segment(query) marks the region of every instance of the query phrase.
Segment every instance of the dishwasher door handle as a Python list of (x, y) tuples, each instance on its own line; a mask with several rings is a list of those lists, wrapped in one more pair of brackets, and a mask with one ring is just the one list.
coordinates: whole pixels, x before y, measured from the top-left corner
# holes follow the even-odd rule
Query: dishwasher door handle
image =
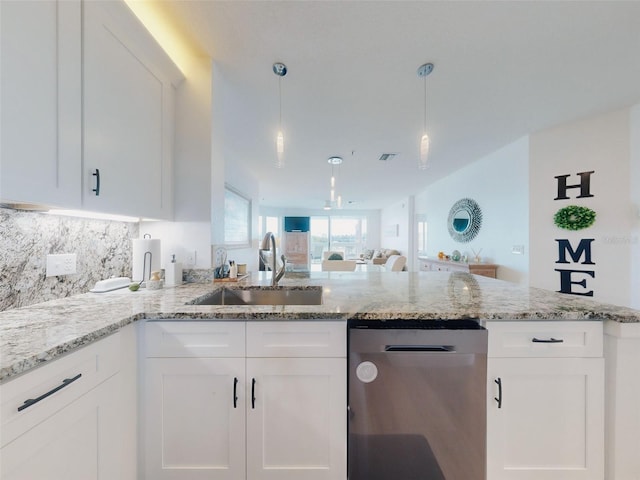
[(449, 345), (385, 345), (385, 352), (455, 352), (455, 346)]

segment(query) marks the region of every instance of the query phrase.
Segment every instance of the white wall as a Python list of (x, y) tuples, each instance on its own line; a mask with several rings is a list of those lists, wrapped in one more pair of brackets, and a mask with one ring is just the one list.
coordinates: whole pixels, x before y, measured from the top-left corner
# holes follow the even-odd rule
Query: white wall
[[(630, 204), (630, 136), (629, 109), (592, 117), (530, 135), (530, 196), (531, 252), (530, 285), (552, 290), (560, 290), (560, 274), (554, 269), (568, 269), (595, 272), (595, 279), (586, 274), (572, 274), (575, 281), (586, 281), (585, 286), (573, 285), (573, 291), (580, 293), (593, 292), (593, 299), (621, 305), (630, 305), (630, 235), (632, 219)], [(577, 231), (569, 231), (554, 226), (553, 216), (559, 209), (570, 205), (579, 205), (595, 210), (597, 215), (595, 223), (589, 228)], [(592, 260), (596, 265), (585, 265), (581, 263), (559, 264), (559, 249), (556, 239), (568, 239), (575, 250), (580, 239), (595, 239), (592, 243)], [(567, 193), (570, 200), (555, 200), (558, 188), (555, 176), (570, 174), (567, 185), (579, 184), (578, 172), (591, 171), (591, 198), (576, 198), (580, 189), (570, 189)]]
[(407, 268), (411, 268), (412, 263), (412, 252), (409, 251), (410, 245), (410, 237), (413, 231), (410, 222), (412, 210), (413, 198), (407, 197), (394, 204), (388, 206), (381, 210), (380, 221), (381, 226), (380, 241), (381, 241), (380, 248), (393, 249), (400, 251), (402, 255), (407, 256)]
[[(212, 147), (211, 162), (211, 245), (213, 250), (219, 247), (224, 247), (227, 251), (227, 260), (234, 260), (238, 263), (246, 263), (248, 271), (256, 271), (258, 267), (258, 248), (259, 184), (254, 175), (238, 162), (234, 152), (230, 151), (225, 144), (225, 128), (232, 113), (229, 104), (225, 100), (232, 89), (219, 65), (214, 62), (212, 68), (212, 87), (213, 95), (211, 107), (212, 113), (211, 136)], [(252, 204), (251, 239), (251, 245), (247, 248), (232, 248), (224, 246), (224, 219), (225, 215), (224, 200), (225, 183), (229, 185), (251, 200)]]
[[(259, 212), (259, 200), (260, 196), (258, 180), (247, 170), (241, 165), (237, 163), (230, 163), (228, 159), (225, 165), (225, 177), (226, 183), (247, 197), (251, 199), (252, 204), (251, 237), (251, 246), (248, 248), (234, 248), (226, 247), (229, 260), (247, 264), (248, 271), (258, 271), (258, 250), (260, 241), (258, 224)], [(221, 209), (224, 210), (224, 204)]]
[(630, 301), (629, 306), (636, 309), (640, 309), (640, 266), (640, 105), (636, 105), (631, 111), (630, 122), (630, 177), (631, 203), (631, 225), (630, 246), (631, 250), (630, 255)]
[[(529, 265), (529, 200), (528, 185), (529, 163), (529, 137), (524, 137), (434, 183), (415, 197), (415, 215), (425, 217), (428, 225), (427, 242), (427, 255), (434, 258), (440, 250), (449, 254), (454, 250), (473, 258), (473, 250), (481, 252), (482, 261), (498, 264), (497, 278), (514, 282), (527, 283)], [(462, 198), (471, 198), (479, 204), (483, 215), (481, 228), (475, 239), (468, 243), (455, 242), (448, 233), (447, 219), (451, 206)], [(524, 255), (516, 255), (511, 253), (514, 245), (524, 245)]]
[(209, 268), (211, 264), (211, 205), (210, 201), (211, 183), (211, 142), (210, 138), (211, 122), (211, 60), (207, 57), (191, 57), (185, 68), (185, 79), (176, 90), (176, 107), (174, 167), (174, 222), (141, 222), (140, 227), (140, 235), (150, 234), (154, 238), (161, 238), (162, 252), (161, 269), (169, 262), (172, 254), (176, 254), (176, 260), (186, 268)]

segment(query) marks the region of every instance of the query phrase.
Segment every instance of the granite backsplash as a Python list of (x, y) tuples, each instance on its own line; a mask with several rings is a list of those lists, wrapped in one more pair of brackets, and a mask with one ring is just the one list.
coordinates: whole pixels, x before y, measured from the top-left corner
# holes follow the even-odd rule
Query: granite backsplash
[[(0, 208), (0, 311), (34, 304), (86, 292), (99, 280), (115, 276), (131, 276), (131, 239), (139, 237), (139, 224), (50, 215), (45, 213), (31, 212)], [(46, 277), (46, 254), (62, 254), (77, 253), (77, 274), (62, 276)]]

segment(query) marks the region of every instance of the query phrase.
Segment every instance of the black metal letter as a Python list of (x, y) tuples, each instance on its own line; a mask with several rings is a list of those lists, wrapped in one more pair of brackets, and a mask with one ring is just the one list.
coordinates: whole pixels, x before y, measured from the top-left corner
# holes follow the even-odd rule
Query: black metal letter
[(582, 264), (594, 265), (595, 264), (591, 259), (591, 244), (595, 239), (582, 239), (578, 245), (576, 250), (573, 249), (568, 239), (555, 239), (558, 244), (558, 260), (554, 263), (570, 263), (566, 258), (566, 253), (568, 253), (574, 263), (579, 263), (582, 256), (584, 253), (584, 260)]
[(579, 285), (586, 289), (586, 278), (580, 281), (572, 281), (572, 274), (577, 273), (588, 275), (592, 278), (595, 278), (595, 271), (568, 270), (560, 269), (556, 269), (554, 270), (560, 273), (560, 279), (561, 287), (558, 292), (561, 293), (576, 295), (586, 296), (593, 297), (593, 290), (586, 292), (576, 292), (572, 290), (572, 285)]
[(566, 175), (554, 176), (557, 180), (557, 197), (553, 200), (565, 200), (570, 198), (566, 195), (569, 188), (580, 188), (580, 194), (575, 198), (582, 198), (593, 197), (594, 195), (590, 194), (590, 175), (596, 171), (589, 171), (587, 172), (581, 172), (576, 174), (580, 177), (580, 184), (571, 185), (567, 185), (567, 178), (571, 175)]

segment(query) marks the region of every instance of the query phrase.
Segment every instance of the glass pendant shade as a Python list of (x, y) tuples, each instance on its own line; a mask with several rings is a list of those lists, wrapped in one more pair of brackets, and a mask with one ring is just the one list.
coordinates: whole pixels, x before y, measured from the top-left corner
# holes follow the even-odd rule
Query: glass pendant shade
[(419, 169), (426, 169), (428, 165), (429, 143), (429, 136), (425, 133), (421, 138), (420, 145), (420, 156)]
[(432, 63), (425, 63), (418, 68), (417, 73), (418, 77), (423, 79), (424, 85), (424, 117), (423, 134), (420, 141), (419, 158), (419, 162), (418, 166), (421, 171), (427, 169), (430, 144), (430, 140), (427, 131), (427, 94), (426, 77), (433, 72), (434, 66)]
[(284, 168), (284, 136), (282, 130), (279, 130), (276, 137), (276, 168)]
[(281, 83), (282, 77), (286, 75), (288, 70), (284, 63), (277, 62), (272, 65), (273, 72), (278, 78), (278, 86), (279, 114), (278, 131), (276, 137), (276, 168), (283, 168), (285, 163), (284, 158), (284, 135), (282, 129), (282, 90)]

